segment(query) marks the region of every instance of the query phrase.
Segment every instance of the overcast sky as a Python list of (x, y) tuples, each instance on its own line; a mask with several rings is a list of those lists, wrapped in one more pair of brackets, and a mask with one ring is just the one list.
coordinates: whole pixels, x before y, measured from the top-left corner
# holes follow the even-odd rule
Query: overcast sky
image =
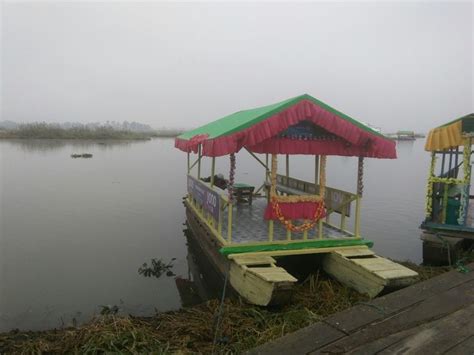
[(2, 20), (2, 120), (52, 122), (126, 120), (147, 123), (155, 127), (194, 127), (238, 110), (269, 104), (304, 93), (312, 95), (353, 117), (391, 131), (399, 129), (414, 129), (422, 131), (473, 111), (473, 2), (424, 2), (254, 3), (48, 2), (23, 2), (8, 1), (3, 3)]

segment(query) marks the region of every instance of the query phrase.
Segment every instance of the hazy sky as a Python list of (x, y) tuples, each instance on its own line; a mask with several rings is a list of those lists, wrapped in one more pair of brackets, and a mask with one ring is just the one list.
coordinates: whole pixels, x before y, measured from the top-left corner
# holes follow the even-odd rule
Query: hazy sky
[(135, 120), (156, 126), (194, 127), (238, 110), (272, 103), (304, 93), (312, 95), (357, 119), (382, 127), (386, 131), (401, 129), (424, 130), (473, 111), (473, 2), (415, 2), (261, 3), (79, 2), (29, 2), (5, 1), (2, 13), (2, 120), (27, 121), (80, 121)]

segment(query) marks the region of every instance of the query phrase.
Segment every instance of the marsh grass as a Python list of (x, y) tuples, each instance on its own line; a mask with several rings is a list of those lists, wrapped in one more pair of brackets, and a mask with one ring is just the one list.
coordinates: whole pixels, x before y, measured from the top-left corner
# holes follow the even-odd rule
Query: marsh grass
[[(291, 304), (278, 308), (264, 308), (246, 304), (237, 299), (225, 299), (219, 328), (216, 333), (217, 316), (219, 312), (219, 300), (212, 300), (196, 306), (165, 313), (158, 313), (151, 317), (142, 317), (107, 315), (99, 316), (81, 327), (35, 332), (24, 332), (12, 331), (8, 333), (0, 334), (0, 353), (68, 353), (93, 354), (110, 352), (131, 353), (178, 353), (182, 354), (195, 353), (205, 354), (216, 353), (234, 354), (242, 352), (314, 323), (332, 314), (351, 307), (359, 303), (368, 301), (368, 297), (362, 295), (330, 278), (323, 271), (311, 275), (302, 283), (297, 286)], [(424, 280), (449, 270), (445, 267), (426, 267), (408, 263), (404, 264), (420, 273), (420, 280)], [(217, 341), (214, 345), (214, 337)]]

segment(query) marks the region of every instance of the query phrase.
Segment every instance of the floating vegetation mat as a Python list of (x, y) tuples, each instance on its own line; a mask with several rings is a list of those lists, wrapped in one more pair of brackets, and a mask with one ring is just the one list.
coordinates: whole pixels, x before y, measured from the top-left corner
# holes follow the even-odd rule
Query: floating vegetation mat
[[(181, 354), (196, 353), (239, 353), (299, 329), (368, 299), (327, 276), (322, 271), (309, 276), (304, 282), (296, 287), (292, 303), (281, 308), (265, 308), (249, 305), (234, 299), (226, 299), (221, 310), (219, 300), (212, 300), (202, 304), (172, 312), (158, 313), (152, 317), (119, 316), (111, 314), (101, 315), (81, 327), (35, 332), (24, 332), (16, 331), (0, 334), (0, 353), (102, 353), (106, 352), (135, 353), (177, 353)], [(448, 268), (420, 267), (414, 264), (404, 264), (420, 273), (420, 279), (426, 279), (448, 270)], [(217, 333), (216, 328), (219, 313), (221, 314)]]

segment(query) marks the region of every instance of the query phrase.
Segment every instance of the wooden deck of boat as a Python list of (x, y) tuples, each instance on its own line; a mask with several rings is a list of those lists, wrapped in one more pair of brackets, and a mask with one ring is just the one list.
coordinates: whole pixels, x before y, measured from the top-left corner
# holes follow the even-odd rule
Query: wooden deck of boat
[[(254, 198), (252, 205), (241, 203), (234, 206), (233, 214), (232, 235), (232, 243), (264, 242), (268, 241), (268, 222), (264, 218), (264, 214), (267, 203), (267, 198)], [(339, 238), (344, 237), (351, 237), (351, 235), (341, 230), (324, 223), (323, 226), (323, 237)], [(274, 241), (282, 241), (287, 239), (287, 235), (285, 227), (277, 221), (274, 224)], [(308, 239), (318, 239), (318, 227), (316, 226), (313, 230), (308, 232)], [(292, 240), (303, 240), (303, 233), (298, 233), (292, 232)], [(227, 235), (227, 214), (224, 214), (223, 225), (223, 235)]]
[(474, 354), (474, 263), (468, 266), (469, 273), (464, 273), (454, 270), (401, 290), (359, 305), (331, 316), (322, 321), (251, 350), (248, 354), (318, 354), (322, 353), (339, 354), (387, 354), (392, 353), (415, 354)]

